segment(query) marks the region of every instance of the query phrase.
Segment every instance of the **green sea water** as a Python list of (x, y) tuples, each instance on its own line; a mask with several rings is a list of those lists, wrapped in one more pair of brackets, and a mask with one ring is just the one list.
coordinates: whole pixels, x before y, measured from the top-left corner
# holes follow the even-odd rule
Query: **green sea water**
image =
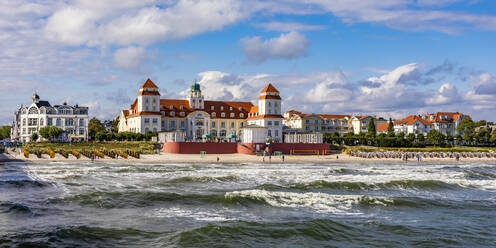
[(8, 162), (0, 164), (0, 247), (496, 247), (496, 162), (452, 163), (417, 163), (391, 162), (295, 164), (180, 164), (61, 162)]

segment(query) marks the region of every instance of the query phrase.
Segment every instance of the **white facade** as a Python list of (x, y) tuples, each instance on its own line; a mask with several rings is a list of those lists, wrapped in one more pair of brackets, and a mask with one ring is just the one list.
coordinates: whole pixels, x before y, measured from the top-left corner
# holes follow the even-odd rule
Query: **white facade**
[(426, 135), (428, 133), (432, 130), (435, 130), (445, 135), (450, 134), (448, 135), (454, 136), (460, 132), (455, 129), (460, 125), (462, 120), (469, 116), (456, 112), (438, 112), (434, 114), (416, 115), (412, 115), (405, 118), (394, 123), (394, 129), (395, 133), (416, 134), (422, 134)]
[(62, 134), (57, 141), (64, 141), (88, 140), (88, 107), (74, 106), (70, 106), (65, 103), (62, 105), (56, 105), (52, 107), (48, 101), (41, 101), (38, 95), (34, 94), (32, 98), (32, 103), (27, 107), (21, 107), (15, 114), (14, 120), (11, 133), (11, 138), (14, 140), (18, 140), (24, 142), (30, 142), (33, 133), (38, 133), (41, 128), (48, 126), (54, 126), (62, 130)]
[(354, 134), (367, 133), (368, 131), (368, 126), (370, 121), (373, 120), (375, 121), (375, 118), (371, 116), (353, 116), (351, 120), (353, 131)]
[(265, 143), (266, 141), (267, 133), (267, 129), (263, 127), (256, 125), (250, 125), (244, 128), (243, 129), (242, 143)]
[(266, 133), (267, 139), (273, 142), (283, 142), (282, 125), (283, 127), (283, 117), (281, 114), (281, 98), (278, 91), (275, 87), (270, 84), (268, 84), (260, 93), (258, 109), (255, 109), (255, 111), (251, 111), (247, 121), (248, 125), (256, 125), (266, 128)]

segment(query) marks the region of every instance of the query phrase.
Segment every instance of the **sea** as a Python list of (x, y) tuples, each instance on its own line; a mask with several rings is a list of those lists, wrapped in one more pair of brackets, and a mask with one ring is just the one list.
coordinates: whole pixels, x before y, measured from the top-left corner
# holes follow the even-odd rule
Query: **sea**
[(242, 163), (238, 164), (222, 163), (215, 164), (108, 162), (0, 162), (0, 247), (408, 247), (496, 247), (496, 162), (361, 162), (338, 162), (334, 160), (326, 163)]

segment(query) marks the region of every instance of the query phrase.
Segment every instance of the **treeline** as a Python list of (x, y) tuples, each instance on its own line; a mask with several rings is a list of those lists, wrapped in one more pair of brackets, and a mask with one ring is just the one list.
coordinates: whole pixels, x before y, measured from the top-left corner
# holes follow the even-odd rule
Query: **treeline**
[(0, 126), (0, 140), (8, 139), (10, 138), (11, 126)]
[(496, 146), (496, 126), (492, 123), (484, 121), (474, 122), (470, 119), (464, 119), (456, 129), (461, 133), (454, 136), (450, 135), (445, 135), (436, 130), (430, 130), (427, 135), (421, 134), (415, 134), (395, 133), (392, 121), (390, 121), (387, 133), (376, 134), (375, 124), (371, 121), (368, 128), (369, 132), (357, 134), (347, 133), (342, 136), (337, 132), (331, 134), (326, 132), (323, 136), (324, 142), (334, 144), (342, 144), (351, 146), (358, 145), (367, 145), (381, 147), (424, 147), (428, 145), (432, 145), (444, 147), (449, 147), (455, 145), (484, 146)]

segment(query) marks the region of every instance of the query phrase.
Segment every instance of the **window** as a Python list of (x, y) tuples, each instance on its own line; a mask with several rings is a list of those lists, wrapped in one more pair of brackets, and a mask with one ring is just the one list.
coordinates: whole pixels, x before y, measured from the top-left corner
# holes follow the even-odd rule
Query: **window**
[(22, 130), (22, 134), (26, 134), (26, 129), (24, 127)]
[(22, 121), (22, 125), (25, 126), (26, 126), (26, 121), (25, 117)]
[(170, 109), (174, 109), (174, 106), (172, 105), (170, 105)]
[(270, 126), (272, 126), (272, 121), (268, 121), (267, 125)]
[(211, 135), (213, 136), (217, 136), (217, 131), (214, 129), (211, 130)]
[(182, 106), (181, 104), (180, 109), (183, 110), (184, 108), (183, 104)]
[(240, 118), (244, 118), (244, 114), (242, 113), (239, 114)]
[(225, 128), (226, 126), (226, 124), (223, 120), (221, 123), (221, 128)]
[(29, 118), (28, 121), (28, 126), (36, 126), (38, 122), (38, 119), (36, 118)]
[(269, 100), (268, 104), (269, 108), (271, 106), (271, 102)]
[(212, 121), (211, 126), (213, 128), (217, 127), (216, 126), (216, 122)]
[(315, 125), (318, 125), (319, 121), (317, 120), (314, 121)]
[(29, 110), (28, 114), (38, 114), (39, 113), (36, 107), (31, 107)]
[(232, 118), (236, 116), (235, 115), (234, 113), (230, 113), (230, 117)]
[(79, 126), (85, 126), (85, 120), (84, 119), (80, 119), (79, 122)]
[(306, 120), (306, 124), (310, 124), (310, 120)]
[(153, 128), (153, 132), (157, 132), (157, 128)]
[(165, 120), (161, 120), (161, 130), (164, 131), (165, 131), (165, 125), (166, 127)]
[(274, 125), (276, 126), (279, 126), (279, 121), (274, 121)]
[(214, 111), (212, 114), (212, 117), (216, 117), (216, 113)]
[(272, 137), (270, 128), (268, 131), (268, 137)]
[(219, 134), (220, 137), (222, 137), (226, 136), (226, 130), (221, 130)]
[(47, 126), (52, 126), (53, 125), (52, 120), (52, 118), (47, 118)]
[(224, 107), (222, 106), (221, 105), (220, 110), (224, 110)]
[(185, 116), (185, 112), (181, 112), (180, 115), (181, 116)]
[(235, 126), (235, 122), (231, 122), (231, 128), (234, 128)]
[(152, 107), (153, 111), (156, 111), (156, 106), (154, 106)]
[(155, 104), (156, 103), (156, 99), (154, 97), (152, 102)]
[(275, 137), (278, 137), (279, 136), (279, 132), (277, 131), (280, 131), (276, 129), (275, 132)]
[(209, 109), (214, 110), (214, 106), (210, 106), (212, 107)]
[(158, 119), (154, 118), (152, 120), (153, 125), (154, 124), (158, 124)]
[(171, 111), (170, 115), (173, 116), (175, 116), (175, 112), (173, 111)]
[(149, 110), (148, 106), (145, 106), (145, 111), (148, 111)]
[(170, 120), (170, 124), (168, 125), (172, 128), (175, 128), (176, 124), (176, 121), (174, 120)]
[(234, 109), (231, 107), (228, 109), (232, 111)]
[(181, 121), (180, 126), (182, 128), (186, 127), (185, 126), (185, 121)]
[(149, 119), (148, 118), (144, 118), (144, 122), (145, 124), (149, 124)]
[(221, 115), (221, 117), (225, 117), (225, 113), (222, 112)]
[(65, 126), (74, 126), (74, 120), (71, 118), (67, 118), (65, 121)]
[(40, 126), (43, 126), (44, 124), (44, 119), (42, 119), (44, 118), (40, 119)]

